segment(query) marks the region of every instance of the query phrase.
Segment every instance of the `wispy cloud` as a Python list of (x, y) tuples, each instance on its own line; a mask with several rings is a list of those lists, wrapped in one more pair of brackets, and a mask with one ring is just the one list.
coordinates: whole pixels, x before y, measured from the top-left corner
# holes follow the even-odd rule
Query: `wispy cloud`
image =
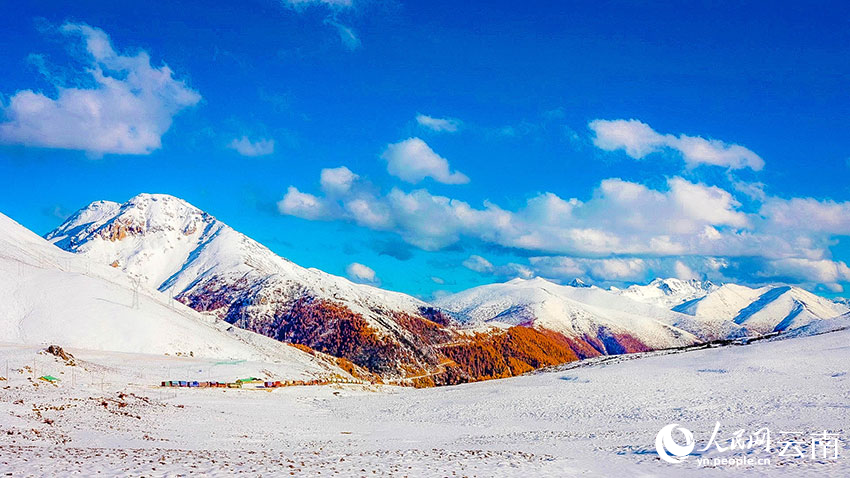
[(339, 20), (344, 11), (352, 9), (355, 5), (353, 0), (281, 0), (282, 4), (297, 11), (310, 7), (323, 7), (330, 10), (331, 13), (325, 18), (324, 24), (333, 27), (337, 32), (344, 47), (350, 51), (354, 51), (361, 46), (361, 41), (352, 27), (343, 23)]
[(324, 24), (332, 26), (337, 30), (341, 41), (344, 47), (350, 51), (353, 51), (357, 49), (361, 46), (361, 41), (352, 28), (341, 23), (332, 17), (329, 17), (324, 20)]
[(233, 149), (241, 155), (251, 157), (269, 155), (274, 153), (275, 145), (275, 141), (272, 139), (262, 139), (250, 140), (247, 136), (243, 136), (240, 138), (235, 138), (228, 144), (228, 148)]
[(598, 119), (590, 122), (589, 127), (595, 134), (593, 141), (596, 146), (607, 151), (624, 150), (627, 155), (635, 159), (641, 159), (650, 154), (667, 149), (678, 152), (689, 167), (701, 165), (713, 165), (736, 169), (748, 168), (757, 171), (764, 167), (764, 160), (751, 150), (736, 144), (729, 144), (719, 140), (685, 135), (659, 134), (647, 124), (635, 119), (602, 120)]
[(422, 114), (417, 114), (416, 120), (419, 125), (436, 132), (457, 132), (462, 123), (460, 120), (453, 118), (437, 118)]
[(54, 98), (32, 90), (21, 90), (12, 95), (7, 105), (1, 107), (5, 121), (0, 124), (0, 142), (40, 147), (79, 150), (98, 155), (107, 153), (122, 154), (148, 154), (161, 147), (161, 138), (170, 127), (174, 116), (184, 109), (197, 104), (201, 99), (200, 94), (187, 86), (186, 81), (176, 79), (168, 66), (152, 67), (148, 53), (143, 51), (130, 55), (117, 53), (105, 31), (83, 24), (67, 23), (58, 30), (66, 36), (83, 42), (85, 47), (84, 68), (76, 72), (79, 78), (88, 80), (93, 86), (86, 88), (65, 86), (58, 78), (47, 76), (58, 92)]
[(535, 276), (531, 268), (520, 264), (510, 263), (503, 265), (495, 265), (483, 257), (478, 255), (471, 255), (461, 263), (466, 268), (484, 275), (489, 275), (507, 278), (529, 278)]
[(301, 8), (309, 6), (320, 5), (327, 6), (333, 8), (347, 8), (353, 6), (353, 0), (282, 0), (282, 3), (287, 6), (295, 8)]

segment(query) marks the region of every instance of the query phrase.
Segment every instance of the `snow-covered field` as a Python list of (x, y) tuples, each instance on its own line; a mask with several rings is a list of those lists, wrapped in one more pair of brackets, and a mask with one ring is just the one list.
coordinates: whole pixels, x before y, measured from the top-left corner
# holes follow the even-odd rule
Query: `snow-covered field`
[[(528, 376), (449, 387), (426, 389), (341, 385), (292, 387), (268, 391), (208, 389), (164, 389), (153, 386), (170, 373), (173, 379), (255, 374), (272, 365), (246, 362), (220, 364), (209, 359), (135, 355), (71, 350), (79, 364), (72, 368), (30, 346), (0, 345), (0, 374), (8, 361), (10, 380), (0, 383), (0, 469), (15, 476), (66, 475), (146, 476), (211, 475), (378, 476), (848, 476), (850, 464), (842, 449), (837, 459), (811, 456), (811, 435), (825, 430), (838, 433), (843, 444), (850, 429), (850, 331), (844, 330), (810, 337), (676, 353), (657, 352), (641, 356), (607, 357)], [(773, 452), (750, 450), (747, 457), (772, 459), (769, 465), (705, 467), (692, 455), (679, 465), (662, 462), (655, 451), (656, 433), (671, 422), (693, 431), (697, 451), (706, 444), (717, 421), (721, 424), (719, 438), (727, 438), (740, 428), (749, 433), (768, 426), (773, 442)], [(789, 435), (802, 442), (805, 457), (778, 456)], [(38, 375), (48, 373), (62, 378), (62, 387), (30, 381), (33, 365)], [(711, 459), (742, 455), (714, 450), (702, 455)]]

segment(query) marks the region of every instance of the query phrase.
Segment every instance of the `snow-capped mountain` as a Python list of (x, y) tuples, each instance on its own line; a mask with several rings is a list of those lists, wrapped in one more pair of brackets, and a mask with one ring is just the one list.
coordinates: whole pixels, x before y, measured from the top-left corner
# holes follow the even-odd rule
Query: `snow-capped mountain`
[(540, 278), (526, 280), (515, 279), (505, 283), (481, 286), (439, 299), (435, 304), (468, 323), (528, 324), (560, 333), (571, 339), (585, 342), (601, 353), (616, 353), (681, 346), (718, 338), (741, 335), (743, 329), (730, 321), (711, 322), (696, 320), (683, 314), (628, 298), (596, 287), (576, 287), (559, 285)]
[(788, 286), (768, 286), (755, 289), (733, 284), (726, 284), (703, 297), (677, 306), (674, 310), (698, 317), (722, 320), (731, 320), (745, 327), (753, 334), (758, 334), (795, 329), (817, 320), (831, 319), (850, 311), (847, 306), (818, 296), (800, 288)]
[(199, 313), (155, 291), (136, 284), (124, 273), (81, 256), (62, 251), (4, 215), (0, 214), (0, 342), (27, 344), (53, 344), (84, 349), (162, 355), (203, 357), (284, 363), (283, 369), (292, 371), (292, 376), (347, 375), (330, 357), (319, 354), (311, 354)]
[(414, 330), (420, 321), (443, 322), (447, 319), (421, 301), (409, 296), (361, 284), (317, 270), (298, 266), (183, 200), (167, 195), (140, 194), (123, 204), (98, 201), (79, 211), (45, 237), (59, 247), (82, 255), (96, 262), (118, 268), (199, 311), (212, 313), (233, 324), (284, 341), (299, 343), (346, 358), (385, 374), (402, 374), (407, 368), (427, 370), (437, 364), (435, 354)]
[(590, 287), (592, 286), (579, 278), (574, 278), (568, 285), (572, 287)]
[(716, 285), (709, 281), (685, 280), (674, 278), (661, 279), (657, 278), (647, 285), (632, 285), (625, 289), (615, 289), (611, 291), (631, 299), (665, 308), (672, 308), (685, 302), (700, 298), (717, 289)]

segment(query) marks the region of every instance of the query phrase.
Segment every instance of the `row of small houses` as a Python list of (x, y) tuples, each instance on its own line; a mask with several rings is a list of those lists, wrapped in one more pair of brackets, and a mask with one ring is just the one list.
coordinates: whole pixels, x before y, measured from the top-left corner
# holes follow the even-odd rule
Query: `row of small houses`
[(321, 385), (337, 381), (335, 380), (313, 380), (305, 381), (301, 380), (297, 381), (266, 381), (253, 377), (235, 380), (235, 382), (199, 381), (161, 381), (161, 387), (179, 387), (202, 388), (228, 388), (251, 389), (269, 389), (289, 386), (310, 385)]

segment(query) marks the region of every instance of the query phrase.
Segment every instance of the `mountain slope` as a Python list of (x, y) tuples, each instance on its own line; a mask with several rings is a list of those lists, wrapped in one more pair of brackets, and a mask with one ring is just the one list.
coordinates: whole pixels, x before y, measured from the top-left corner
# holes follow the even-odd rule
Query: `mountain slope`
[(200, 314), (153, 291), (135, 284), (122, 272), (92, 262), (85, 258), (62, 251), (0, 213), (0, 341), (29, 344), (45, 344), (54, 343), (77, 348), (134, 353), (176, 355), (284, 363), (294, 375), (315, 376), (319, 374), (348, 375), (328, 357), (324, 359)]
[(848, 311), (847, 307), (817, 296), (809, 292), (799, 288), (787, 286), (777, 286), (769, 289), (748, 306), (740, 310), (733, 320), (738, 324), (742, 324), (750, 330), (760, 333), (791, 330), (807, 325), (815, 321), (834, 318)]
[(725, 284), (710, 293), (675, 306), (673, 310), (694, 316), (730, 320), (734, 319), (740, 310), (754, 301), (769, 288), (754, 289), (736, 284)]
[[(142, 194), (121, 205), (101, 201), (84, 208), (46, 237), (54, 244), (103, 264), (111, 264), (199, 311), (212, 313), (231, 323), (276, 339), (307, 345), (334, 355), (345, 357), (383, 374), (404, 375), (429, 369), (439, 362), (431, 349), (412, 331), (407, 322), (445, 320), (423, 302), (409, 296), (351, 282), (315, 269), (304, 268), (278, 256), (268, 249), (186, 202), (172, 196)], [(297, 320), (316, 315), (325, 316), (328, 320)]]
[(800, 288), (788, 286), (768, 286), (755, 289), (733, 284), (725, 284), (704, 297), (678, 305), (674, 310), (700, 318), (715, 320), (731, 320), (749, 330), (751, 334), (762, 334), (777, 331), (785, 331), (804, 326), (816, 320), (830, 319), (847, 312), (850, 308), (844, 305), (815, 295)]

